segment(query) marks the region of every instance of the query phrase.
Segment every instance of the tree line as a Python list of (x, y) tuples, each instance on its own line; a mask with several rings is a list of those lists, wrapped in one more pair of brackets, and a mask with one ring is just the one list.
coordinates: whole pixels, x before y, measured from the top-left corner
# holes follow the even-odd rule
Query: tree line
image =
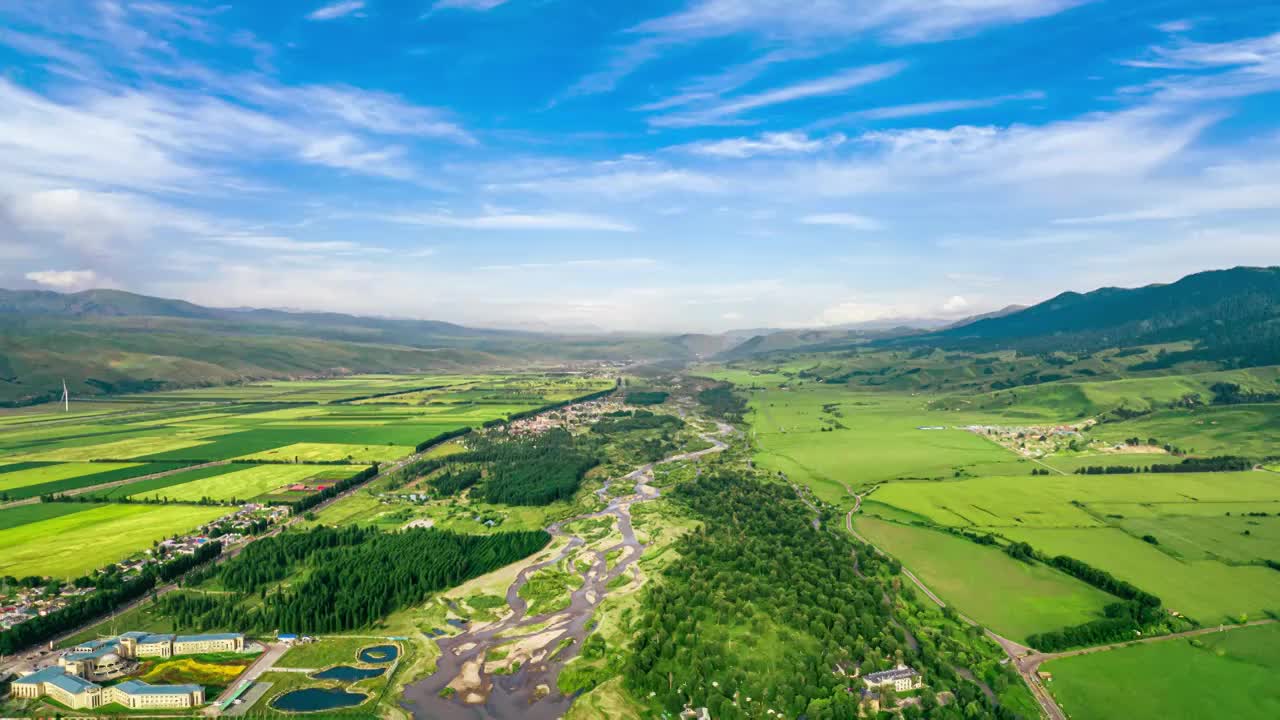
[[(239, 556), (225, 565), (220, 575), (224, 587), (236, 592), (231, 595), (174, 593), (162, 599), (157, 608), (181, 626), (207, 629), (236, 627), (260, 631), (275, 630), (306, 633), (336, 632), (371, 626), (397, 610), (422, 602), (430, 593), (449, 588), (538, 552), (550, 542), (551, 536), (542, 530), (497, 533), (490, 535), (464, 535), (436, 529), (412, 529), (391, 534), (352, 526), (338, 530), (321, 527), (304, 533), (288, 532), (253, 543)], [(275, 587), (280, 580), (297, 575), (303, 579), (286, 587)], [(261, 604), (246, 607), (245, 600), (257, 592)]]
[(1102, 475), (1148, 473), (1191, 473), (1248, 471), (1253, 469), (1255, 462), (1248, 458), (1236, 456), (1218, 456), (1210, 458), (1187, 458), (1178, 463), (1161, 463), (1142, 466), (1115, 465), (1082, 467), (1075, 470), (1075, 474), (1088, 475)]

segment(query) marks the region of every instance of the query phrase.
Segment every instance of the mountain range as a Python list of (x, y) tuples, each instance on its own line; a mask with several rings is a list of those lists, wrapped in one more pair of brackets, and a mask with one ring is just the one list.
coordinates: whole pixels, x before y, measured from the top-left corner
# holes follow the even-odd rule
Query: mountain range
[(1159, 362), (1208, 361), (1230, 366), (1280, 363), (1280, 267), (1240, 268), (1196, 273), (1173, 283), (1129, 289), (1104, 288), (1084, 293), (1066, 292), (1031, 307), (1014, 306), (949, 324), (915, 321), (915, 326), (885, 322), (833, 328), (744, 330), (725, 333), (672, 335), (564, 334), (473, 328), (446, 322), (258, 309), (222, 309), (114, 290), (92, 290), (76, 293), (0, 290), (0, 404), (28, 404), (56, 397), (65, 378), (74, 395), (101, 395), (163, 387), (216, 384), (266, 378), (316, 376), (361, 372), (516, 368), (588, 360), (690, 361), (703, 359), (732, 360), (762, 355), (921, 346), (982, 350), (1001, 349), (1041, 352), (1149, 344), (1173, 344)]

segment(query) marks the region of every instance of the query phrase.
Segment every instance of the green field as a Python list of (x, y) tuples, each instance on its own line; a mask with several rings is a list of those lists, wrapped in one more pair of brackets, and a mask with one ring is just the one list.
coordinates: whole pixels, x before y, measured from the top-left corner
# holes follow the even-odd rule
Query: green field
[(1017, 561), (997, 548), (983, 546), (942, 532), (896, 524), (864, 516), (856, 516), (855, 529), (878, 547), (898, 559), (936, 594), (976, 621), (1009, 638), (1022, 642), (1029, 634), (1085, 622), (1101, 615), (1102, 608), (1114, 598), (1046, 566)]
[(1280, 669), (1280, 625), (1267, 625), (1199, 636), (1190, 640), (1171, 640), (1051, 661), (1042, 667), (1054, 676), (1048, 686), (1068, 716), (1076, 720), (1199, 720), (1203, 718), (1230, 718), (1234, 720), (1270, 720), (1280, 716), (1280, 683), (1275, 682)]
[(244, 460), (283, 460), (297, 462), (326, 462), (335, 461), (368, 462), (388, 462), (414, 453), (414, 446), (337, 444), (329, 443), (297, 443), (268, 451), (260, 452), (238, 458)]
[(38, 522), (103, 506), (98, 503), (39, 503), (0, 509), (0, 531), (7, 530), (31, 523)]
[[(1266, 517), (1251, 517), (1237, 513), (1232, 515), (1194, 516), (1127, 517), (1118, 522), (1119, 526), (1131, 535), (1138, 537), (1149, 535), (1157, 539), (1162, 549), (1186, 560), (1205, 560), (1218, 559), (1231, 563), (1255, 563), (1280, 558), (1280, 515), (1270, 515)], [(1280, 504), (1272, 508), (1272, 512), (1280, 512)]]
[(266, 464), (253, 466), (231, 465), (233, 471), (155, 490), (136, 493), (133, 497), (194, 502), (205, 498), (222, 501), (235, 499), (247, 501), (294, 483), (303, 483), (318, 475), (339, 471), (345, 476), (351, 476), (363, 470), (364, 466), (319, 466)]
[(1091, 434), (1098, 438), (1121, 443), (1127, 437), (1155, 438), (1164, 443), (1170, 443), (1190, 453), (1207, 456), (1229, 454), (1261, 459), (1276, 456), (1280, 451), (1280, 404), (1263, 405), (1242, 405), (1200, 408), (1189, 410), (1165, 410), (1123, 422), (1100, 425)]
[(43, 466), (39, 468), (8, 473), (0, 475), (0, 482), (9, 479), (18, 485), (0, 489), (0, 497), (17, 500), (72, 491), (77, 489), (118, 482), (152, 474), (174, 470), (183, 467), (183, 463), (62, 463)]
[(74, 578), (113, 562), (117, 562), (150, 545), (154, 541), (193, 529), (226, 513), (226, 508), (212, 507), (137, 505), (102, 505), (84, 510), (0, 530), (0, 575), (45, 575), (64, 578)]
[(178, 471), (158, 477), (85, 493), (89, 497), (108, 500), (132, 496), (144, 496), (148, 493), (166, 488), (245, 469), (244, 465), (225, 464)]
[(852, 392), (822, 386), (797, 390), (774, 390), (754, 392), (751, 396), (751, 421), (757, 449), (756, 461), (764, 468), (785, 472), (791, 479), (811, 486), (819, 497), (830, 502), (849, 502), (845, 487), (856, 489), (899, 479), (941, 479), (954, 477), (957, 472), (966, 475), (1029, 473), (1032, 465), (977, 434), (954, 429), (928, 430), (919, 429), (973, 421), (967, 416), (925, 409), (923, 401), (909, 396)]
[(25, 487), (50, 483), (71, 478), (75, 478), (103, 472), (140, 466), (135, 463), (99, 463), (77, 462), (75, 463), (64, 463), (42, 464), (38, 466), (0, 474), (0, 492), (9, 492)]
[(1037, 549), (1050, 554), (1064, 554), (1087, 562), (1160, 597), (1167, 608), (1180, 612), (1202, 623), (1212, 624), (1237, 619), (1242, 615), (1252, 618), (1262, 617), (1266, 611), (1280, 611), (1280, 573), (1262, 566), (1232, 566), (1212, 560), (1179, 560), (1153, 546), (1118, 529), (1102, 527), (1081, 529), (1059, 528), (1006, 529), (1003, 533), (1011, 539), (1028, 542)]

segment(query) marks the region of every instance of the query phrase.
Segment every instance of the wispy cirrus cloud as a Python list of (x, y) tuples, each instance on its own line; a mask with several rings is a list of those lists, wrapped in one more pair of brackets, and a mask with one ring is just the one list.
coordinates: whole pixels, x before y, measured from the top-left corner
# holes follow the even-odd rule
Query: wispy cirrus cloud
[(505, 4), (509, 0), (437, 0), (433, 6), (433, 10), (449, 9), (453, 9), (477, 11), (488, 11)]
[(847, 69), (824, 77), (807, 80), (754, 93), (740, 95), (699, 105), (682, 112), (651, 117), (649, 121), (653, 126), (668, 127), (686, 127), (708, 125), (730, 125), (747, 123), (741, 116), (752, 111), (777, 105), (813, 98), (839, 94), (895, 76), (908, 67), (905, 62), (895, 61)]
[(360, 12), (365, 8), (365, 2), (361, 0), (347, 0), (323, 6), (307, 14), (307, 19), (313, 21), (327, 21), (337, 19)]
[(901, 119), (941, 114), (969, 110), (989, 108), (1009, 102), (1020, 101), (1040, 100), (1046, 97), (1042, 91), (1029, 91), (1022, 93), (1010, 94), (984, 98), (929, 101), (873, 108), (851, 112), (815, 123), (813, 127), (830, 127), (854, 121), (865, 120), (884, 120)]

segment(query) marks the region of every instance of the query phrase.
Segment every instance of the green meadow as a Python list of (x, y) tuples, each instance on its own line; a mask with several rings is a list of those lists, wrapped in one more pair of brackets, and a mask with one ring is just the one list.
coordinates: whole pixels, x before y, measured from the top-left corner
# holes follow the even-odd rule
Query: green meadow
[(898, 559), (942, 599), (981, 624), (1004, 636), (1019, 641), (1034, 633), (1089, 621), (1101, 616), (1102, 608), (1114, 599), (1108, 595), (1044, 565), (1030, 564), (1013, 559), (998, 548), (983, 545), (939, 531), (887, 522), (868, 516), (856, 516), (855, 529), (878, 547)]
[(1054, 676), (1047, 685), (1067, 715), (1075, 720), (1098, 720), (1121, 717), (1130, 720), (1200, 720), (1204, 718), (1230, 718), (1234, 720), (1270, 720), (1280, 716), (1280, 683), (1275, 682), (1280, 668), (1280, 625), (1263, 625), (1185, 639), (1139, 644), (1115, 650), (1055, 660), (1042, 667)]
[(206, 498), (213, 500), (237, 500), (248, 501), (295, 483), (304, 483), (320, 474), (331, 474), (335, 469), (347, 477), (363, 470), (365, 466), (322, 466), (265, 464), (246, 466), (229, 466), (237, 469), (228, 473), (222, 473), (155, 490), (138, 493), (130, 497), (193, 502)]

